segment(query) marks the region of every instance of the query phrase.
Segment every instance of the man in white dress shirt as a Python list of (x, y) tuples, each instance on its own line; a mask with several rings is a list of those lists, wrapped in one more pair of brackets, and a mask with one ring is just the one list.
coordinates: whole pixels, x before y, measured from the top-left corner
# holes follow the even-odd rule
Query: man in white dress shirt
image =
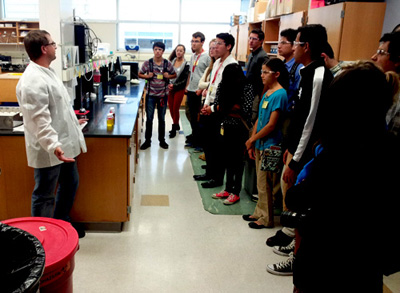
[[(56, 44), (52, 39), (49, 33), (43, 30), (33, 30), (24, 39), (25, 48), (31, 60), (17, 85), (16, 92), (20, 108), (23, 114), (25, 133), (25, 140), (28, 165), (34, 169), (35, 185), (32, 197), (32, 216), (50, 217), (70, 221), (69, 214), (72, 207), (79, 182), (79, 177), (75, 158), (82, 152), (86, 152), (86, 146), (83, 134), (79, 126), (86, 119), (78, 120), (71, 105), (71, 99), (61, 80), (57, 76), (54, 70), (50, 66), (51, 62), (56, 59)], [(58, 183), (57, 196), (53, 194)]]
[(216, 36), (216, 48), (215, 52), (217, 60), (214, 63), (204, 105), (201, 111), (201, 115), (208, 115), (208, 118), (205, 124), (205, 132), (208, 134), (205, 138), (204, 145), (204, 149), (207, 165), (207, 171), (210, 175), (210, 180), (201, 184), (203, 188), (214, 188), (223, 184), (224, 171), (224, 167), (221, 161), (220, 146), (216, 143), (220, 134), (220, 123), (217, 115), (213, 115), (214, 110), (214, 102), (219, 83), (221, 82), (224, 69), (228, 64), (237, 63), (231, 54), (233, 48), (235, 44), (235, 39), (230, 33), (221, 33)]

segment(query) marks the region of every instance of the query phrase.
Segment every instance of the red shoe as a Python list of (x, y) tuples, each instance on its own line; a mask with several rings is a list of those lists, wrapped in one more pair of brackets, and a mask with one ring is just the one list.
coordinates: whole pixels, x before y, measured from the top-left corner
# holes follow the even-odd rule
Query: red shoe
[(226, 205), (231, 205), (239, 201), (240, 199), (240, 197), (232, 193), (231, 193), (227, 199), (223, 201), (225, 202), (222, 202)]
[(220, 192), (212, 195), (212, 198), (216, 199), (225, 198), (229, 197), (230, 195), (231, 194), (224, 190)]

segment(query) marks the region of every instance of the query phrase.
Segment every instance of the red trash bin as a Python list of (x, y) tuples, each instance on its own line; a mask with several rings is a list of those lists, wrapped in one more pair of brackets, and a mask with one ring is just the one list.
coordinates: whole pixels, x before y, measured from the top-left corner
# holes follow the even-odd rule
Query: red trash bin
[(46, 258), (44, 272), (40, 280), (40, 293), (47, 293), (54, 292), (61, 293), (73, 293), (73, 272), (75, 265), (74, 257), (76, 252), (79, 248), (79, 238), (77, 233), (70, 223), (60, 220), (50, 218), (38, 217), (25, 217), (6, 220), (1, 222), (8, 225), (19, 228), (35, 236), (41, 243), (45, 251)]

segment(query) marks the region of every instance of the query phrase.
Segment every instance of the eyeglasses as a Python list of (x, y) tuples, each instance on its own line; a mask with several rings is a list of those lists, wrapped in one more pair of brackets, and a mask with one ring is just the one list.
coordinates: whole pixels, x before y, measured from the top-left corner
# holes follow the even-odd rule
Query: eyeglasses
[(192, 45), (194, 43), (201, 43), (201, 41), (197, 40), (191, 40)]
[(261, 70), (261, 74), (269, 74), (272, 73), (270, 74), (275, 73), (275, 71)]
[(58, 45), (54, 42), (50, 42), (52, 43), (49, 43), (43, 46), (49, 46), (50, 45), (54, 47), (55, 47)]
[(252, 40), (257, 41), (259, 40), (259, 38), (251, 37), (249, 37), (249, 40), (252, 41)]
[(303, 45), (307, 42), (300, 42), (294, 41), (293, 44), (294, 46)]
[(390, 53), (382, 49), (378, 49), (376, 53), (378, 55), (390, 55)]
[(278, 42), (278, 44), (283, 45), (288, 44), (292, 44), (292, 42), (288, 41), (282, 41)]
[(215, 42), (215, 45), (219, 46), (220, 45), (225, 45), (225, 43), (223, 42)]

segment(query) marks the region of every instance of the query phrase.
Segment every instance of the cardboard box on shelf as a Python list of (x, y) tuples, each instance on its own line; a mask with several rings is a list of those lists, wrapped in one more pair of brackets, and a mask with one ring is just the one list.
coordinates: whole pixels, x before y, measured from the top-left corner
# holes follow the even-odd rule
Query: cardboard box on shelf
[(277, 0), (276, 13), (277, 16), (280, 15), (284, 14), (284, 0)]
[(293, 13), (301, 11), (308, 10), (309, 2), (309, 0), (283, 0), (283, 14), (286, 14)]
[(258, 1), (255, 3), (254, 12), (254, 20), (255, 22), (264, 20), (265, 18), (265, 14), (268, 2), (269, 1)]
[(269, 18), (276, 16), (276, 12), (278, 0), (270, 0), (268, 3), (266, 10), (265, 17), (266, 19)]
[(254, 12), (255, 8), (254, 7), (250, 7), (252, 8), (249, 8), (247, 18), (248, 22), (253, 22), (254, 20), (254, 14), (255, 16)]

